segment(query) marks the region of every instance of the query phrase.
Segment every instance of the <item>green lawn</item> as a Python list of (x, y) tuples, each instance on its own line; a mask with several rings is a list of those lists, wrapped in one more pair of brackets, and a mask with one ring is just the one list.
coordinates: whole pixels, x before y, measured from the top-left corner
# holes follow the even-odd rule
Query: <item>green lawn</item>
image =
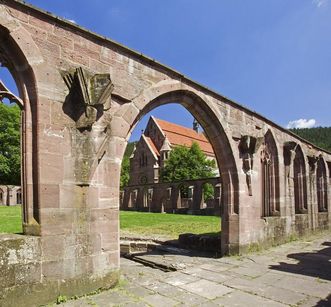
[(122, 231), (147, 235), (163, 235), (175, 238), (177, 238), (179, 234), (186, 233), (203, 234), (207, 233), (214, 234), (219, 234), (221, 226), (220, 218), (213, 216), (198, 216), (174, 214), (150, 213), (124, 211), (120, 211), (120, 227)]
[[(122, 211), (120, 213), (120, 227), (125, 233), (147, 235), (162, 235), (170, 237), (177, 238), (180, 233), (189, 233), (202, 234), (207, 233), (218, 234), (220, 230), (220, 218), (212, 216), (199, 216), (172, 214), (150, 213)], [(0, 233), (22, 233), (21, 210), (21, 206), (14, 206), (10, 207), (4, 206), (0, 206)]]
[(22, 225), (21, 210), (21, 206), (9, 206), (11, 207), (4, 206), (0, 206), (0, 233), (22, 233)]

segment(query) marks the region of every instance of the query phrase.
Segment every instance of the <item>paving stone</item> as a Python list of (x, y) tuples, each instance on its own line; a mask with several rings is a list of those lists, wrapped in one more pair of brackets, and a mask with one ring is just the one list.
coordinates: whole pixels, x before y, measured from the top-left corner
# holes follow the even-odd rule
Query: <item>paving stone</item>
[(224, 282), (223, 284), (232, 288), (240, 290), (247, 292), (251, 292), (258, 293), (262, 291), (262, 290), (266, 285), (262, 284), (264, 283), (260, 283), (257, 281), (252, 280), (254, 279), (249, 279), (241, 277), (239, 278), (235, 278)]
[(176, 300), (177, 300), (182, 303), (181, 304), (180, 306), (193, 306), (203, 304), (208, 302), (209, 301), (205, 298), (201, 296), (194, 294), (193, 293), (184, 291), (181, 295), (176, 296)]
[(275, 282), (280, 280), (284, 277), (280, 274), (277, 274), (272, 272), (268, 272), (264, 274), (263, 275), (258, 277), (254, 279), (255, 281), (261, 284), (272, 285), (274, 285)]
[(199, 278), (186, 274), (181, 273), (179, 272), (175, 272), (177, 273), (173, 273), (172, 276), (164, 280), (166, 282), (172, 285), (177, 286), (183, 285), (189, 283), (199, 280)]
[(157, 283), (156, 285), (152, 285), (148, 286), (148, 288), (162, 295), (170, 297), (176, 297), (182, 295), (184, 292), (184, 290), (178, 287), (174, 286), (170, 284), (164, 283)]
[(205, 302), (197, 305), (195, 306), (208, 307), (218, 307), (220, 306), (212, 301), (209, 301), (209, 300)]
[(221, 263), (223, 264), (216, 263), (218, 264), (210, 263), (205, 263), (207, 264), (200, 265), (199, 268), (200, 268), (214, 272), (221, 272), (226, 271), (230, 269), (235, 267), (236, 266), (226, 263)]
[(207, 280), (200, 280), (195, 282), (187, 284), (181, 285), (180, 286), (180, 287), (188, 291), (206, 298), (210, 299), (214, 299), (232, 291), (234, 290), (230, 288)]
[(159, 307), (167, 307), (179, 305), (179, 302), (167, 297), (159, 295), (160, 294), (155, 294), (143, 298), (143, 300), (152, 306)]
[(111, 295), (106, 291), (99, 294), (86, 298), (86, 300), (97, 305), (98, 306), (110, 306), (117, 305), (129, 302), (132, 302), (133, 300), (132, 298), (128, 296), (122, 291), (112, 291)]
[(263, 267), (256, 265), (252, 265), (249, 267), (245, 267), (243, 266), (228, 270), (230, 271), (238, 274), (239, 275), (243, 275), (248, 276), (254, 278), (261, 276), (267, 273), (267, 269), (266, 269)]
[[(305, 266), (288, 256), (299, 252), (303, 254), (309, 252), (318, 253), (326, 247), (320, 244), (326, 241), (322, 240), (319, 244), (312, 242), (309, 246), (301, 244), (293, 245), (243, 257), (217, 259), (193, 257), (178, 257), (173, 254), (171, 259), (177, 263), (184, 263), (186, 269), (177, 272), (165, 273), (128, 260), (122, 261), (123, 278), (128, 282), (119, 289), (112, 289), (93, 296), (70, 301), (61, 306), (72, 307), (90, 306), (94, 304), (101, 307), (106, 306), (168, 306), (201, 306), (205, 307), (222, 306), (255, 306), (259, 307), (270, 306), (298, 306), (302, 307), (315, 306), (322, 307), (331, 305), (331, 282), (331, 275), (324, 263), (320, 264), (316, 261)], [(292, 271), (286, 271), (286, 268), (296, 268)], [(317, 259), (325, 259), (324, 256)]]
[(275, 286), (279, 286), (280, 288), (284, 288), (301, 293), (308, 294), (306, 295), (313, 296), (323, 298), (327, 297), (331, 292), (331, 289), (329, 284), (325, 284), (318, 281), (318, 279), (312, 280), (308, 280), (301, 278), (300, 279), (300, 275), (297, 275), (297, 277), (287, 276), (282, 279), (282, 280), (275, 282)]
[(195, 268), (193, 269), (186, 270), (183, 272), (187, 273), (192, 276), (196, 277), (200, 279), (205, 279), (216, 282), (221, 283), (225, 281), (233, 278), (237, 276), (233, 274), (229, 274), (229, 271), (223, 271), (222, 273), (218, 272), (214, 272), (207, 270), (199, 268)]
[[(128, 303), (121, 304), (121, 306), (132, 307), (144, 307), (148, 305), (144, 302), (126, 302)], [(102, 307), (101, 305), (100, 307)]]
[(237, 290), (235, 291), (227, 294), (213, 301), (213, 302), (218, 304), (222, 306), (245, 307), (252, 306), (274, 307), (278, 307), (287, 306), (278, 302), (264, 298)]
[(297, 292), (282, 288), (280, 288), (273, 286), (269, 286), (264, 288), (263, 288), (261, 293), (260, 294), (261, 296), (283, 303), (291, 305), (295, 305), (307, 298), (307, 296), (303, 294)]
[(127, 292), (131, 295), (138, 297), (144, 297), (149, 295), (154, 294), (153, 291), (150, 290), (144, 287), (140, 286), (133, 286), (135, 287), (131, 287), (127, 288)]

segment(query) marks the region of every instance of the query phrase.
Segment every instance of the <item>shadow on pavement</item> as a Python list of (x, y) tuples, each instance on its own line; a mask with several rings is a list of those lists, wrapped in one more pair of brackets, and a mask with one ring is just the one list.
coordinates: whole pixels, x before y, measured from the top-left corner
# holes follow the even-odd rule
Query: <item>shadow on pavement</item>
[[(279, 265), (272, 265), (268, 268), (275, 270), (310, 276), (331, 281), (331, 242), (324, 242), (322, 245), (326, 247), (315, 252), (310, 252), (296, 253), (287, 255), (288, 258), (294, 259), (299, 262), (295, 264), (292, 263), (280, 262)], [(331, 306), (331, 296), (328, 297), (329, 306)], [(315, 305), (318, 306), (326, 306), (324, 305)]]
[(331, 293), (327, 298), (318, 302), (314, 307), (327, 307), (331, 306)]

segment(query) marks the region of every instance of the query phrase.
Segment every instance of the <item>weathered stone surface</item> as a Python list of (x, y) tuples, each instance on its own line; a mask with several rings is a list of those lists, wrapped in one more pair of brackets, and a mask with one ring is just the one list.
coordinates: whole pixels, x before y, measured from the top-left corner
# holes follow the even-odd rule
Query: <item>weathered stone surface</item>
[[(222, 185), (222, 219), (221, 250), (223, 254), (240, 253), (285, 242), (303, 234), (320, 230), (329, 231), (331, 218), (330, 171), (331, 154), (320, 150), (259, 115), (188, 79), (184, 76), (142, 55), (19, 1), (3, 0), (0, 5), (1, 44), (0, 59), (10, 67), (24, 96), (22, 102), (24, 108), (22, 146), (23, 173), (22, 178), (24, 232), (42, 237), (32, 238), (0, 240), (0, 251), (6, 276), (1, 278), (2, 298), (6, 297), (8, 305), (37, 304), (34, 293), (39, 292), (39, 303), (44, 303), (62, 293), (82, 294), (103, 286), (108, 287), (116, 281), (119, 264), (118, 216), (120, 168), (126, 142), (132, 129), (143, 114), (153, 108), (166, 103), (177, 101), (187, 108), (202, 125), (213, 146), (220, 169)], [(60, 73), (77, 71), (80, 67), (86, 71), (90, 91), (82, 91), (82, 86), (78, 88), (79, 95), (83, 95), (84, 107), (75, 109), (80, 116), (76, 118), (66, 109), (65, 102), (70, 93)], [(229, 290), (226, 286), (207, 280), (181, 285), (193, 291), (193, 284), (206, 288), (208, 297), (214, 297), (213, 288), (224, 294)], [(308, 279), (291, 283), (291, 290), (301, 293), (302, 289), (315, 296), (325, 296), (327, 288), (314, 289)], [(286, 267), (291, 272), (301, 271), (316, 276), (316, 267), (312, 266), (305, 271), (289, 262)], [(248, 266), (241, 278), (258, 276)], [(239, 144), (248, 139), (260, 141), (244, 148)], [(112, 80), (115, 89), (110, 92), (106, 80)], [(146, 278), (145, 283), (153, 283), (153, 276)], [(303, 265), (308, 261), (299, 257), (298, 261)], [(76, 123), (82, 115), (87, 121)], [(22, 263), (27, 267), (19, 268)], [(98, 103), (102, 101), (102, 110)], [(54, 238), (54, 246), (50, 246)]]
[[(248, 289), (231, 289), (231, 292), (224, 294), (223, 287), (218, 290), (217, 285), (223, 286), (229, 281), (220, 281), (213, 284), (214, 293), (213, 298), (206, 298), (208, 291), (204, 293), (205, 282), (210, 285), (206, 276), (200, 278), (199, 283), (192, 282), (181, 286), (173, 286), (166, 282), (169, 278), (169, 274), (158, 270), (150, 268), (124, 258), (121, 261), (123, 276), (122, 285), (114, 289), (87, 298), (83, 298), (63, 304), (65, 306), (89, 306), (94, 303), (100, 305), (147, 306), (146, 297), (151, 300), (147, 303), (157, 306), (165, 304), (180, 306), (271, 306), (279, 307), (284, 306), (329, 306), (331, 296), (325, 293), (323, 297), (310, 296), (306, 293), (302, 293), (288, 289), (290, 285), (285, 283), (283, 287), (270, 285), (271, 277), (276, 282), (289, 277), (312, 282), (310, 288), (321, 289), (331, 285), (331, 273), (324, 279), (303, 275), (299, 272), (287, 272), (284, 266), (282, 271), (274, 268), (275, 263), (282, 264), (290, 261), (291, 254), (299, 252), (305, 254), (313, 251), (317, 255), (326, 253), (322, 244), (328, 240), (328, 236), (324, 236), (323, 240), (315, 240), (308, 242), (297, 242), (274, 248), (267, 252), (252, 253), (248, 256), (242, 257), (230, 257), (218, 259), (166, 254), (154, 254), (154, 258), (173, 257), (173, 262), (184, 263), (188, 269), (181, 271), (189, 276), (196, 277), (195, 272), (208, 271), (203, 268), (217, 268), (224, 261), (235, 263), (238, 273), (232, 272), (234, 265), (228, 265), (227, 270), (220, 274), (233, 274), (231, 278), (239, 277), (249, 283)], [(245, 277), (245, 270), (250, 263), (254, 264), (251, 269), (258, 272), (268, 267), (268, 272), (264, 276), (256, 278)], [(181, 273), (175, 272), (170, 274), (176, 277), (185, 275)], [(321, 273), (325, 266), (320, 263), (319, 268)], [(182, 288), (190, 285), (188, 290)], [(239, 272), (242, 267), (243, 272)], [(197, 287), (192, 286), (195, 283)]]
[(195, 282), (182, 285), (180, 285), (180, 287), (190, 292), (195, 293), (199, 295), (208, 299), (214, 299), (218, 297), (222, 296), (233, 291), (234, 290), (226, 286), (218, 284), (217, 283), (206, 280), (200, 280)]
[(252, 306), (281, 307), (288, 306), (262, 297), (236, 290), (236, 291), (230, 293), (225, 295), (222, 297), (215, 300), (213, 302), (222, 306), (228, 306), (243, 307)]

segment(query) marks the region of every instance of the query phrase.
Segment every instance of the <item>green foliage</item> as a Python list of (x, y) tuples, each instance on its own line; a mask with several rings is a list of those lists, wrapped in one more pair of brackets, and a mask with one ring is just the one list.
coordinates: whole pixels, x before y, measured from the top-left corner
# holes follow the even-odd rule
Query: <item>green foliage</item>
[(65, 296), (60, 295), (57, 297), (56, 304), (59, 304), (67, 302), (67, 297)]
[(290, 129), (290, 131), (294, 133), (319, 147), (331, 152), (331, 127), (317, 127), (315, 128), (304, 128), (300, 129), (296, 128), (294, 129)]
[[(197, 143), (193, 143), (190, 148), (182, 146), (178, 146), (171, 151), (169, 157), (161, 171), (160, 177), (162, 182), (171, 182), (185, 180), (190, 180), (214, 177), (214, 173), (216, 166), (214, 159), (209, 161)], [(209, 185), (205, 184), (203, 187), (204, 191), (204, 196), (205, 200), (213, 197), (214, 191), (213, 187)], [(188, 188), (184, 186), (181, 189), (181, 194), (184, 198), (188, 196)]]
[(0, 181), (2, 184), (13, 185), (20, 185), (20, 117), (20, 110), (18, 106), (14, 105), (9, 106), (4, 104), (0, 103)]
[(128, 185), (129, 180), (130, 176), (129, 177), (130, 171), (130, 156), (132, 155), (136, 142), (130, 142), (132, 143), (128, 143), (123, 157), (121, 169), (120, 186), (121, 189), (127, 185)]
[(213, 199), (214, 197), (214, 188), (212, 184), (206, 183), (206, 185), (205, 183), (203, 187), (204, 195), (204, 199), (205, 201), (209, 199)]
[(216, 216), (204, 216), (188, 215), (174, 214), (152, 213), (140, 212), (120, 211), (120, 230), (127, 232), (125, 233), (161, 235), (173, 238), (178, 238), (178, 235), (183, 233), (204, 234), (208, 233), (210, 235), (212, 234), (219, 235), (221, 228), (220, 218)]
[(176, 181), (197, 179), (214, 177), (214, 171), (216, 166), (214, 160), (208, 160), (202, 151), (197, 143), (193, 143), (190, 148), (182, 146), (179, 146), (173, 149), (170, 153), (169, 159), (166, 162), (164, 167), (161, 171), (161, 182), (172, 182)]
[(129, 177), (130, 171), (130, 159), (128, 157), (124, 157), (122, 163), (121, 169), (120, 186), (121, 189), (126, 186), (127, 186), (129, 181), (130, 175)]

